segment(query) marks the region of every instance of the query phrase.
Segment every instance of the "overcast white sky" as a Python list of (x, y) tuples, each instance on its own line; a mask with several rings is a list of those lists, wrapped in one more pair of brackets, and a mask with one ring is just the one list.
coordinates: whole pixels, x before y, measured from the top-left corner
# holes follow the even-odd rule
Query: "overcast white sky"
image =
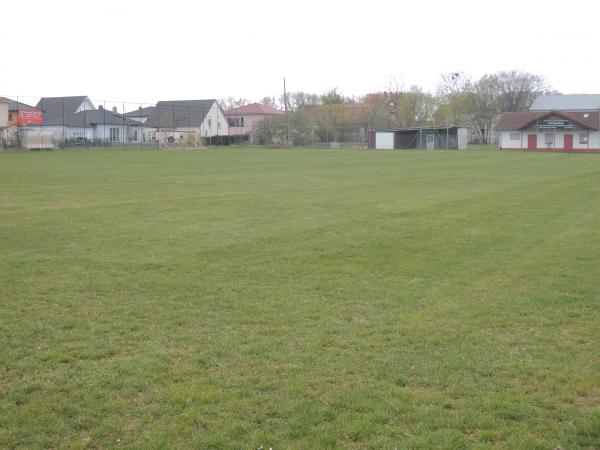
[(145, 102), (173, 99), (244, 97), (253, 101), (282, 92), (282, 77), (287, 77), (288, 89), (320, 93), (337, 86), (347, 96), (385, 89), (391, 76), (408, 86), (415, 83), (434, 91), (441, 72), (464, 71), (476, 77), (485, 73), (516, 68), (544, 75), (553, 87), (564, 93), (600, 93), (600, 57), (597, 52), (599, 39), (600, 1), (563, 0), (441, 1), (343, 1), (223, 0), (201, 1), (166, 0), (40, 1), (3, 1), (0, 29), (1, 46), (0, 95), (31, 96), (88, 95), (94, 99)]

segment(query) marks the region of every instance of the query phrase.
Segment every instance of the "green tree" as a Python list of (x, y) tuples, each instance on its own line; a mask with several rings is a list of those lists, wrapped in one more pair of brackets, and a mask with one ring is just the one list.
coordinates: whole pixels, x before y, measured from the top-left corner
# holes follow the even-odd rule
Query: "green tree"
[(406, 127), (431, 124), (434, 111), (434, 99), (432, 95), (418, 86), (412, 86), (408, 91), (397, 94), (395, 103), (396, 109), (396, 119), (399, 126)]
[[(312, 144), (319, 140), (315, 132), (315, 125), (310, 115), (302, 109), (289, 112), (287, 119), (289, 122), (289, 144), (299, 146)], [(264, 145), (286, 145), (286, 130), (287, 124), (285, 115), (279, 115), (266, 118), (255, 125), (253, 133), (255, 142)]]
[(342, 94), (335, 88), (321, 96), (322, 107), (320, 109), (320, 118), (323, 125), (326, 129), (328, 135), (332, 137), (334, 142), (337, 141), (338, 129), (338, 125), (342, 123), (346, 116), (346, 111), (343, 105), (347, 102)]
[(387, 93), (372, 93), (367, 95), (359, 101), (366, 107), (363, 110), (364, 124), (365, 122), (366, 129), (375, 129), (388, 128), (394, 126), (394, 118), (392, 113), (394, 104), (391, 96)]

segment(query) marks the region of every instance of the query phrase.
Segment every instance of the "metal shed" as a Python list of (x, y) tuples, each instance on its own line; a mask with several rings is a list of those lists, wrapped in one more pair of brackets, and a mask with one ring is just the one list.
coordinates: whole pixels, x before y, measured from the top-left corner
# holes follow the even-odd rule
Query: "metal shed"
[(425, 149), (429, 150), (440, 149), (466, 149), (468, 142), (468, 129), (464, 127), (452, 126), (443, 126), (439, 127), (415, 127), (394, 129), (378, 130), (370, 130), (368, 144), (369, 148), (380, 149)]

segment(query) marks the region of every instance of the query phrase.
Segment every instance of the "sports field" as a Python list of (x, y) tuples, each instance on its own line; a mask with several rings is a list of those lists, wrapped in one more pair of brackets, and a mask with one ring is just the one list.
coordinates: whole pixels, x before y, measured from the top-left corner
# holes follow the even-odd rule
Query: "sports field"
[(0, 154), (0, 448), (241, 448), (245, 449), (396, 448), (600, 448), (600, 156), (491, 151), (408, 151), (221, 149), (200, 151), (90, 150)]

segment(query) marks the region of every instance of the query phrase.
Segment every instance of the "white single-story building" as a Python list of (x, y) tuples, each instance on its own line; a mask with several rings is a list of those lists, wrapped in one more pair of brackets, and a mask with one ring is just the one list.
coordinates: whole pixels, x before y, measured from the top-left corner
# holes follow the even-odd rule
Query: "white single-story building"
[(53, 140), (56, 144), (69, 143), (136, 143), (143, 142), (143, 127), (141, 123), (132, 121), (123, 115), (116, 112), (105, 109), (101, 106), (97, 109), (87, 96), (77, 96), (73, 97), (63, 97), (41, 98), (36, 107), (43, 111), (43, 123), (39, 125), (29, 125), (25, 129), (37, 133), (52, 133)]
[(576, 152), (600, 152), (600, 111), (578, 112), (556, 111), (542, 112), (530, 111), (528, 112), (508, 112), (503, 114), (496, 123), (496, 128), (500, 134), (500, 150), (533, 150)]
[(416, 127), (382, 130), (373, 130), (369, 131), (368, 140), (368, 147), (374, 149), (425, 149), (429, 150), (442, 149), (467, 149), (468, 141), (468, 129), (464, 127), (452, 126), (443, 126), (437, 127), (434, 126), (430, 127)]

